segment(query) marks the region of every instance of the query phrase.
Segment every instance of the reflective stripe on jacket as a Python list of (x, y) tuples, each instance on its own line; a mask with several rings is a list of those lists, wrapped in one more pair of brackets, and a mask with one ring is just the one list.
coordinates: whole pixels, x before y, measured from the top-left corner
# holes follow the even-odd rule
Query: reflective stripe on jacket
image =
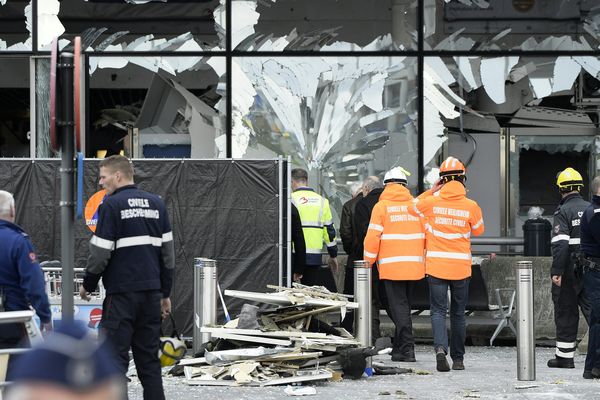
[(425, 262), (427, 274), (440, 279), (455, 280), (464, 279), (471, 276), (471, 234), (478, 236), (484, 232), (484, 224), (481, 210), (476, 202), (466, 197), (466, 190), (462, 183), (455, 181), (450, 181), (434, 194), (427, 190), (415, 200), (412, 214), (426, 218), (426, 257)]
[(332, 219), (332, 214), (330, 209), (328, 200), (324, 198), (309, 188), (300, 188), (292, 193), (292, 202), (298, 209), (302, 223), (303, 232), (306, 245), (306, 265), (321, 265), (321, 253), (324, 242), (326, 244), (330, 257), (337, 257), (337, 249), (336, 234)]
[(377, 260), (380, 279), (389, 280), (419, 280), (423, 278), (425, 273), (424, 254), (425, 241), (424, 222), (422, 218), (411, 215), (409, 210), (413, 207), (413, 198), (407, 188), (399, 184), (388, 183), (379, 200), (373, 209), (367, 234), (364, 243), (364, 259), (372, 264)]

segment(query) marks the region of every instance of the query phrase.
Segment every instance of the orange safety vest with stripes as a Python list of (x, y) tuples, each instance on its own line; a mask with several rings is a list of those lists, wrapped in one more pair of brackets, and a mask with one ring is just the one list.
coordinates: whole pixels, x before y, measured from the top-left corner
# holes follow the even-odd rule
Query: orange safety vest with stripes
[(414, 199), (407, 188), (399, 184), (393, 183), (388, 183), (380, 197), (379, 201), (373, 208), (367, 234), (364, 241), (364, 249), (363, 258), (371, 264), (378, 262), (379, 278), (385, 280), (419, 280), (423, 278), (425, 273), (424, 257), (425, 237), (423, 219), (410, 214)]
[(416, 199), (412, 211), (414, 215), (426, 218), (426, 249), (425, 262), (426, 274), (440, 279), (453, 280), (460, 280), (471, 276), (471, 235), (479, 236), (485, 231), (481, 209), (476, 202), (466, 197), (466, 190), (462, 183), (455, 181), (450, 181), (442, 186), (440, 190), (435, 193), (426, 191)]

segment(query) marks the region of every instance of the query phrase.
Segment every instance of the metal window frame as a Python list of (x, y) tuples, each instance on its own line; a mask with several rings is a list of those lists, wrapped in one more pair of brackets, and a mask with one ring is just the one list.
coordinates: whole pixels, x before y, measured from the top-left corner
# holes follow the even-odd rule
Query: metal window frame
[[(226, 61), (226, 125), (225, 129), (226, 141), (226, 158), (232, 158), (232, 105), (233, 85), (231, 72), (233, 58), (240, 57), (349, 57), (357, 58), (366, 57), (416, 57), (418, 66), (417, 75), (418, 97), (417, 101), (418, 159), (418, 189), (423, 191), (424, 183), (423, 148), (424, 144), (423, 99), (423, 73), (424, 61), (426, 57), (453, 57), (470, 56), (493, 57), (520, 56), (543, 57), (576, 56), (587, 56), (600, 57), (600, 49), (593, 50), (559, 51), (538, 51), (513, 49), (491, 50), (471, 50), (467, 51), (451, 50), (433, 50), (425, 48), (424, 26), (425, 14), (424, 2), (414, 0), (417, 4), (416, 10), (417, 36), (417, 48), (403, 51), (388, 50), (382, 51), (240, 51), (232, 48), (232, 0), (225, 0), (225, 49), (213, 51), (179, 52), (173, 51), (163, 52), (139, 51), (107, 52), (98, 52), (94, 51), (85, 53), (85, 62), (87, 66), (90, 57), (106, 57), (117, 56), (122, 57), (143, 56), (214, 57), (224, 57)], [(49, 55), (49, 51), (42, 51), (38, 50), (37, 26), (38, 22), (37, 13), (39, 0), (32, 0), (32, 51), (24, 51), (1, 52), (0, 56), (28, 56), (32, 58)], [(34, 118), (36, 106), (34, 89), (32, 90), (31, 99), (32, 118)], [(87, 68), (83, 79), (87, 90), (89, 80), (89, 76)], [(83, 127), (87, 126), (89, 117), (86, 111), (83, 116)], [(83, 110), (89, 101), (86, 90), (86, 96), (82, 96)], [(31, 125), (32, 141), (35, 137), (35, 120)], [(31, 147), (31, 156), (35, 157), (35, 142)], [(33, 69), (30, 74), (31, 78), (35, 78)]]

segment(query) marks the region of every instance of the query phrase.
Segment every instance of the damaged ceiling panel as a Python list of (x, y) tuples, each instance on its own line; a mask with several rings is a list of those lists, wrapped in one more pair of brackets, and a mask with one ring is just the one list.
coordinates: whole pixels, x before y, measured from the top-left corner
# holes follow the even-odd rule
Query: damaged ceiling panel
[[(45, 0), (38, 2), (38, 50), (48, 50), (53, 37), (62, 35), (63, 39), (69, 40), (78, 35), (82, 37), (82, 46), (89, 51), (182, 51), (222, 50), (223, 29), (216, 20), (220, 21), (221, 8), (219, 0), (177, 0), (159, 1), (125, 0), (120, 2), (112, 0)], [(63, 41), (62, 47), (69, 42)]]
[[(347, 184), (373, 174), (379, 174), (397, 164), (416, 172), (417, 158), (416, 107), (416, 59), (400, 57), (370, 57), (366, 58), (344, 57), (285, 57), (275, 58), (241, 57), (233, 59), (233, 157), (259, 158), (264, 157), (291, 156), (295, 165), (302, 165), (315, 173), (325, 173), (320, 189), (329, 194), (330, 201), (343, 194)], [(412, 175), (410, 185), (416, 185), (416, 174)], [(450, 101), (459, 102), (458, 98)]]
[(90, 135), (92, 142), (104, 142), (98, 135), (114, 134), (115, 129), (123, 134), (113, 136), (119, 139), (132, 127), (139, 128), (139, 147), (134, 150), (139, 157), (156, 157), (157, 152), (165, 157), (174, 156), (198, 158), (225, 157), (224, 125), (225, 91), (224, 60), (212, 58), (198, 59), (194, 57), (90, 57), (90, 112), (92, 125)]
[[(533, 51), (570, 50), (597, 50), (600, 45), (600, 9), (596, 0), (516, 1), (511, 0), (426, 0), (425, 15), (426, 48), (441, 50), (522, 50)], [(548, 84), (543, 84), (546, 89)]]
[(343, 5), (337, 0), (322, 0), (318, 2), (318, 8), (314, 2), (302, 0), (232, 0), (232, 16), (233, 22), (232, 47), (239, 50), (276, 50), (281, 51), (308, 50), (351, 51), (416, 49), (416, 30), (417, 0), (379, 0), (375, 2), (365, 2), (361, 0), (344, 0)]
[(0, 0), (0, 51), (31, 51), (32, 47), (31, 30), (31, 23), (30, 19), (31, 9), (30, 0)]

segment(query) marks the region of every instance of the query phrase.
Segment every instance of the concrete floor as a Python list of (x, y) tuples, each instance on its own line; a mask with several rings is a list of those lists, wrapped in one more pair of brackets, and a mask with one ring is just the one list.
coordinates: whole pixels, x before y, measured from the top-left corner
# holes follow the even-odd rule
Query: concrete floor
[[(400, 399), (462, 399), (469, 398), (492, 399), (600, 399), (600, 380), (584, 380), (582, 376), (584, 356), (576, 355), (576, 369), (551, 369), (546, 366), (547, 360), (553, 356), (554, 348), (536, 348), (536, 381), (524, 382), (516, 380), (516, 347), (468, 347), (465, 362), (466, 371), (436, 372), (434, 356), (430, 346), (420, 345), (416, 348), (417, 363), (393, 363), (388, 356), (378, 356), (376, 360), (383, 361), (387, 364), (411, 368), (416, 371), (429, 371), (429, 375), (410, 374), (387, 376), (375, 376), (358, 380), (344, 380), (340, 382), (326, 382), (314, 384), (317, 394), (309, 398), (329, 400)], [(217, 400), (254, 399), (267, 400), (293, 397), (284, 393), (285, 386), (258, 388), (234, 388), (187, 386), (182, 378), (165, 377), (164, 381), (166, 398), (179, 400), (190, 399), (212, 399)], [(130, 400), (142, 399), (142, 391), (139, 383), (135, 377), (129, 387)]]

